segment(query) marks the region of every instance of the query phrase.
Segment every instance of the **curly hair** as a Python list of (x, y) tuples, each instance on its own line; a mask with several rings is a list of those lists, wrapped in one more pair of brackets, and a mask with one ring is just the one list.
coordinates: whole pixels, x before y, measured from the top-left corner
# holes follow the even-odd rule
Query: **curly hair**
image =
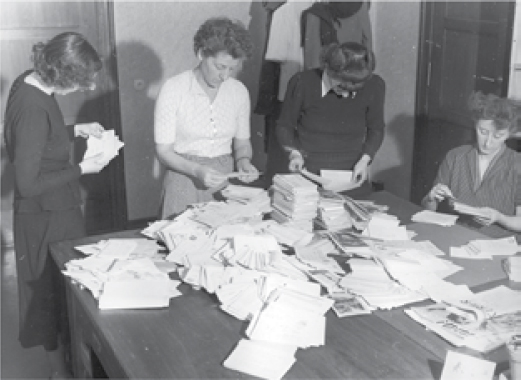
[(34, 69), (39, 75), (45, 84), (63, 89), (69, 89), (78, 86), (82, 88), (88, 88), (92, 84), (95, 74), (100, 71), (102, 67), (102, 63), (98, 54), (92, 46), (81, 34), (73, 32), (65, 32), (54, 37), (45, 44), (41, 42), (34, 45), (32, 51), (32, 60), (34, 64)]
[(239, 21), (233, 21), (223, 16), (218, 18), (212, 18), (203, 23), (194, 36), (194, 52), (197, 54), (200, 50), (205, 57), (214, 56), (220, 52), (225, 52), (235, 59), (242, 59), (251, 58), (253, 51), (253, 46), (250, 35), (243, 24)]
[(350, 82), (352, 86), (361, 88), (364, 84), (372, 75), (375, 65), (375, 58), (373, 52), (367, 49), (364, 45), (354, 42), (348, 42), (341, 44), (333, 43), (324, 47), (321, 52), (320, 60), (322, 68), (328, 72), (333, 78), (346, 82)]
[(518, 121), (519, 121), (521, 108), (519, 103), (507, 98), (502, 98), (494, 94), (484, 94), (479, 91), (471, 94), (468, 100), (468, 106), (474, 121), (483, 120), (492, 120), (497, 130), (503, 130), (508, 129), (510, 133), (514, 133), (519, 130)]

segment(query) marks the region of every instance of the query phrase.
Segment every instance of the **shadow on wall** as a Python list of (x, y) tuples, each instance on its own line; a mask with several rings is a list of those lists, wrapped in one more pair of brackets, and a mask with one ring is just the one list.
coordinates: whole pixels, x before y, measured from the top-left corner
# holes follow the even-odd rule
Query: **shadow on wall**
[(406, 136), (411, 136), (410, 129), (414, 129), (414, 117), (410, 115), (402, 114), (392, 119), (386, 126), (385, 146), (387, 147), (385, 154), (386, 158), (383, 159), (377, 155), (380, 166), (396, 162), (396, 166), (384, 167), (377, 172), (372, 178), (373, 182), (383, 183), (384, 189), (396, 195), (406, 198), (410, 191), (411, 181), (411, 165), (407, 161), (406, 152), (412, 152), (413, 139), (407, 139)]
[[(156, 94), (149, 96), (150, 84), (157, 82), (162, 78), (162, 64), (156, 53), (148, 46), (138, 41), (131, 41), (118, 44), (115, 49), (104, 63), (107, 78), (113, 91), (106, 91), (84, 103), (79, 111), (78, 120), (82, 122), (90, 122), (97, 121), (108, 130), (116, 128), (121, 114), (120, 110), (121, 104), (130, 102), (131, 108), (135, 107), (133, 115), (139, 115), (138, 128), (142, 128), (148, 131), (153, 131), (153, 118), (155, 99)], [(96, 230), (110, 229), (112, 215), (105, 215), (109, 210), (114, 209), (113, 204), (117, 204), (112, 197), (118, 194), (112, 194), (110, 185), (118, 177), (115, 172), (124, 170), (124, 156), (126, 151), (124, 147), (113, 161), (101, 172), (96, 175), (82, 176), (80, 180), (83, 196), (85, 200), (85, 207), (84, 212), (89, 230), (89, 224), (96, 223)], [(139, 159), (145, 159), (153, 153), (154, 146), (148, 146), (153, 139), (144, 139), (139, 138), (140, 132), (128, 127), (136, 124), (123, 125), (123, 120), (120, 120), (121, 130), (114, 131), (123, 142), (135, 140), (139, 140), (142, 145), (137, 153), (142, 155)], [(86, 140), (78, 139), (74, 151), (74, 158), (76, 162), (80, 161), (84, 154), (86, 147)], [(119, 75), (119, 78), (136, 78), (132, 84), (118, 83), (118, 71), (126, 71), (126, 76)], [(129, 89), (129, 85), (134, 89), (130, 95), (121, 89)], [(149, 173), (154, 170), (154, 160), (150, 159), (150, 168)], [(115, 121), (115, 125), (111, 125), (111, 121)], [(114, 101), (119, 99), (119, 103)], [(159, 171), (157, 166), (155, 170)]]
[[(4, 141), (3, 128), (3, 121), (2, 119), (1, 132), (0, 152), (1, 158), (1, 177), (0, 181), (1, 195), (1, 232), (1, 247), (12, 246), (13, 242), (12, 225), (13, 196), (14, 192), (14, 170), (9, 161)], [(3, 99), (4, 92), (8, 91), (7, 85), (8, 85), (7, 81), (4, 76), (0, 76), (0, 90)], [(2, 108), (7, 105), (2, 104)]]

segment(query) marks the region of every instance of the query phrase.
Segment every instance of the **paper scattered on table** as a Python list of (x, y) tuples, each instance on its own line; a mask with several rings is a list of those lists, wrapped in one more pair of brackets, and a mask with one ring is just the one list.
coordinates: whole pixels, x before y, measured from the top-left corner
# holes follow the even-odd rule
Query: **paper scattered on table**
[(441, 213), (429, 210), (423, 210), (418, 212), (412, 216), (412, 221), (422, 223), (434, 224), (442, 226), (453, 226), (456, 222), (458, 218), (458, 215), (453, 215)]
[(491, 361), (486, 360), (458, 352), (448, 350), (440, 379), (441, 380), (468, 379), (479, 380), (492, 380), (495, 371), (496, 363)]
[(515, 236), (505, 237), (507, 238), (484, 240), (474, 240), (463, 246), (459, 247), (451, 247), (450, 254), (453, 257), (472, 259), (491, 259), (495, 256), (510, 256), (515, 254), (521, 250), (521, 247), (518, 245)]
[(102, 154), (102, 156), (99, 160), (100, 162), (105, 161), (109, 161), (118, 155), (119, 150), (124, 146), (124, 144), (115, 133), (115, 130), (104, 130), (102, 134), (101, 138), (90, 136), (87, 140), (87, 149), (84, 155), (84, 159), (90, 158), (99, 154)]
[(285, 374), (291, 368), (295, 361), (295, 354), (297, 347), (273, 343), (269, 342), (241, 339), (233, 351), (223, 363), (224, 367), (251, 375), (266, 379), (275, 380), (281, 379)]

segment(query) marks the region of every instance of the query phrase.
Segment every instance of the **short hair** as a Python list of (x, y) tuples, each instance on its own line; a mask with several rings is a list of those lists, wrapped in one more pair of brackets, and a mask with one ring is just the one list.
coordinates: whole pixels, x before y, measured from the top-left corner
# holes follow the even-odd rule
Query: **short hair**
[(520, 115), (521, 108), (519, 103), (507, 98), (502, 98), (494, 94), (484, 94), (479, 91), (471, 94), (468, 100), (468, 106), (474, 121), (483, 120), (493, 120), (496, 130), (503, 130), (508, 129), (510, 133), (514, 133), (519, 129), (518, 122)]
[(201, 25), (194, 37), (194, 51), (196, 55), (201, 50), (203, 56), (214, 56), (220, 52), (225, 52), (235, 59), (243, 59), (250, 58), (253, 53), (253, 46), (250, 35), (244, 25), (239, 21), (233, 21), (224, 17), (218, 17), (209, 19)]
[(356, 87), (361, 88), (367, 80), (371, 78), (375, 65), (374, 53), (363, 45), (355, 42), (347, 42), (342, 44), (334, 43), (330, 44), (323, 48), (320, 58), (321, 66), (325, 70), (335, 79), (345, 82), (353, 83)]
[(73, 32), (66, 32), (58, 35), (53, 38), (46, 43), (41, 42), (34, 45), (32, 51), (32, 58), (34, 65), (34, 69), (46, 84), (57, 88), (68, 89), (76, 86), (88, 88), (94, 80), (94, 75), (102, 69), (102, 63), (98, 54), (92, 46), (81, 34)]

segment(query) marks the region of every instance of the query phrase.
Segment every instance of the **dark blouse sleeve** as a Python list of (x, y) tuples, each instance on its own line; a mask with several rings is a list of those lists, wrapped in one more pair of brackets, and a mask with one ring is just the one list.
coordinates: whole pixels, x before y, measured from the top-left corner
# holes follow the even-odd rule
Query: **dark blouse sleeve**
[(517, 158), (515, 163), (515, 167), (517, 176), (516, 181), (515, 203), (516, 207), (521, 207), (521, 154), (517, 154)]
[(367, 154), (372, 158), (373, 158), (383, 142), (385, 125), (384, 118), (385, 88), (385, 82), (379, 77), (375, 77), (376, 81), (375, 80), (374, 96), (370, 105), (367, 111), (366, 121), (367, 129), (366, 138), (363, 149), (363, 154)]
[(36, 106), (25, 109), (13, 131), (16, 136), (15, 140), (14, 155), (14, 159), (15, 177), (18, 189), (22, 197), (32, 197), (53, 189), (80, 177), (81, 171), (79, 164), (62, 169), (53, 171), (42, 171), (42, 159), (50, 131), (47, 114), (44, 110)]
[(303, 102), (303, 94), (301, 77), (298, 73), (290, 79), (282, 106), (281, 113), (277, 123), (276, 132), (278, 140), (281, 146), (285, 148), (299, 149), (298, 142), (296, 138), (296, 133)]

